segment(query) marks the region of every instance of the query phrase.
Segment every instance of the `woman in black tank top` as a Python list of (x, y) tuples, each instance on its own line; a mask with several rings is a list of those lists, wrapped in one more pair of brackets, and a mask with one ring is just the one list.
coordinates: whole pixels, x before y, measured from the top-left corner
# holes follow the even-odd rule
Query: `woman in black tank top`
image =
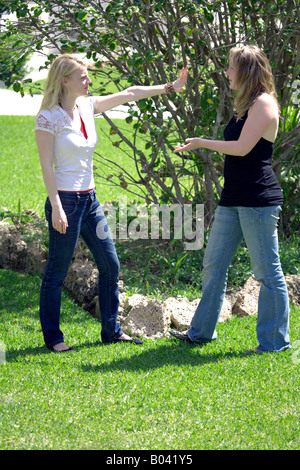
[(205, 253), (203, 264), (203, 274), (202, 297), (188, 331), (183, 333), (174, 331), (169, 332), (178, 339), (203, 343), (217, 338), (216, 327), (225, 295), (228, 269), (231, 261), (242, 239), (246, 241), (254, 274), (261, 285), (258, 306), (257, 331), (258, 347), (250, 352), (260, 353), (283, 350), (290, 347), (289, 334), (289, 313), (288, 294), (279, 258), (277, 225), (283, 199), (281, 189), (272, 168), (273, 144), (277, 134), (279, 115), (279, 107), (270, 65), (264, 52), (255, 46), (245, 46), (240, 48), (233, 48), (230, 52), (227, 74), (231, 89), (237, 92), (234, 104), (234, 115), (224, 130), (224, 140), (209, 140), (196, 137), (187, 139), (185, 145), (178, 146), (175, 152), (190, 151), (199, 148), (205, 148), (225, 154), (224, 177), (224, 185)]

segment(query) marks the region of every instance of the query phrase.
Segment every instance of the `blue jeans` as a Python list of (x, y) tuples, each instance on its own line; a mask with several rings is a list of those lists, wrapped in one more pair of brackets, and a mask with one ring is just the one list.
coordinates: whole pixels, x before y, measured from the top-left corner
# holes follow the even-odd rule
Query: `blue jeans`
[(119, 262), (104, 214), (96, 195), (95, 190), (87, 193), (59, 192), (62, 205), (68, 220), (68, 226), (66, 234), (61, 234), (52, 227), (52, 208), (48, 197), (45, 206), (45, 212), (49, 227), (49, 254), (42, 282), (40, 296), (40, 317), (45, 343), (49, 347), (64, 341), (63, 334), (60, 329), (61, 290), (80, 234), (93, 255), (99, 274), (98, 287), (102, 326), (101, 335), (103, 342), (111, 342), (123, 334), (120, 326), (117, 322), (117, 318), (119, 302), (118, 279), (119, 269)]
[(277, 226), (281, 206), (259, 207), (232, 207), (218, 206), (215, 214), (215, 218), (205, 253), (203, 264), (203, 277), (202, 296), (192, 320), (188, 335), (192, 341), (209, 340), (216, 339), (216, 325), (221, 311), (226, 289), (228, 268), (233, 257), (237, 250), (239, 245), (244, 237), (249, 253), (252, 267), (256, 280), (261, 283), (258, 304), (257, 329), (258, 349), (262, 351), (278, 351), (289, 348), (289, 307), (288, 294), (278, 252), (278, 241)]

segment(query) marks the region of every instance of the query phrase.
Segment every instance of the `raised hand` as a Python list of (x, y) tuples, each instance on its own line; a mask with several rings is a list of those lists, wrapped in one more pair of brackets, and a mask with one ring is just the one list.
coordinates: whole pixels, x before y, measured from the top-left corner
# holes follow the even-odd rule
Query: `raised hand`
[(189, 138), (184, 141), (188, 143), (186, 144), (179, 144), (177, 145), (175, 150), (174, 151), (175, 153), (187, 151), (191, 151), (201, 147), (201, 143), (202, 139), (200, 138)]
[(188, 66), (184, 67), (183, 67), (179, 73), (179, 75), (177, 79), (173, 84), (174, 90), (176, 92), (180, 92), (184, 91), (184, 87), (186, 83), (188, 74)]

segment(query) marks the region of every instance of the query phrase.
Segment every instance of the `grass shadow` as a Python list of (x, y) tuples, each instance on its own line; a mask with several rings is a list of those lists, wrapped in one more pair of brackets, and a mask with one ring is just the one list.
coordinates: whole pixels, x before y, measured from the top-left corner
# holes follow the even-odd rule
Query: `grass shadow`
[[(169, 365), (181, 367), (186, 365), (195, 366), (199, 366), (215, 362), (245, 357), (243, 352), (228, 351), (228, 352), (213, 351), (210, 345), (207, 350), (207, 345), (181, 344), (171, 339), (163, 339), (158, 346), (156, 342), (155, 348), (147, 347), (149, 343), (146, 340), (146, 347), (131, 346), (139, 348), (134, 353), (127, 357), (122, 357), (108, 361), (106, 360), (100, 364), (95, 365), (91, 364), (83, 364), (81, 369), (85, 372), (95, 372), (102, 373), (114, 371), (131, 371), (135, 372), (142, 371), (148, 371), (152, 369), (162, 368)], [(198, 355), (195, 350), (199, 351)]]
[[(6, 362), (17, 362), (20, 358), (28, 356), (34, 356), (48, 354), (54, 354), (61, 355), (58, 353), (56, 353), (48, 349), (46, 345), (42, 345), (44, 346), (28, 347), (21, 349), (8, 349), (6, 352)], [(97, 340), (99, 341), (87, 342), (78, 344), (74, 346), (75, 351), (79, 352), (84, 349), (97, 347), (101, 347), (101, 346), (105, 347), (106, 345), (101, 342), (101, 340)], [(65, 356), (62, 353), (61, 356)], [(74, 353), (69, 353), (72, 354)]]

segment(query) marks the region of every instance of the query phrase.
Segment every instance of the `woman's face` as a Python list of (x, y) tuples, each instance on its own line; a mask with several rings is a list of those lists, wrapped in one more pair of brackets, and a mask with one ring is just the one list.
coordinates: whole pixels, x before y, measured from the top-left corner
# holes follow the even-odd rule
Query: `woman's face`
[(238, 89), (238, 87), (236, 83), (236, 79), (237, 73), (236, 68), (231, 61), (229, 64), (229, 66), (226, 72), (227, 76), (228, 76), (230, 89), (237, 91)]
[(86, 96), (88, 93), (90, 81), (86, 67), (81, 66), (67, 77), (63, 77), (63, 84), (67, 90), (68, 94), (72, 95), (76, 98), (80, 96)]

